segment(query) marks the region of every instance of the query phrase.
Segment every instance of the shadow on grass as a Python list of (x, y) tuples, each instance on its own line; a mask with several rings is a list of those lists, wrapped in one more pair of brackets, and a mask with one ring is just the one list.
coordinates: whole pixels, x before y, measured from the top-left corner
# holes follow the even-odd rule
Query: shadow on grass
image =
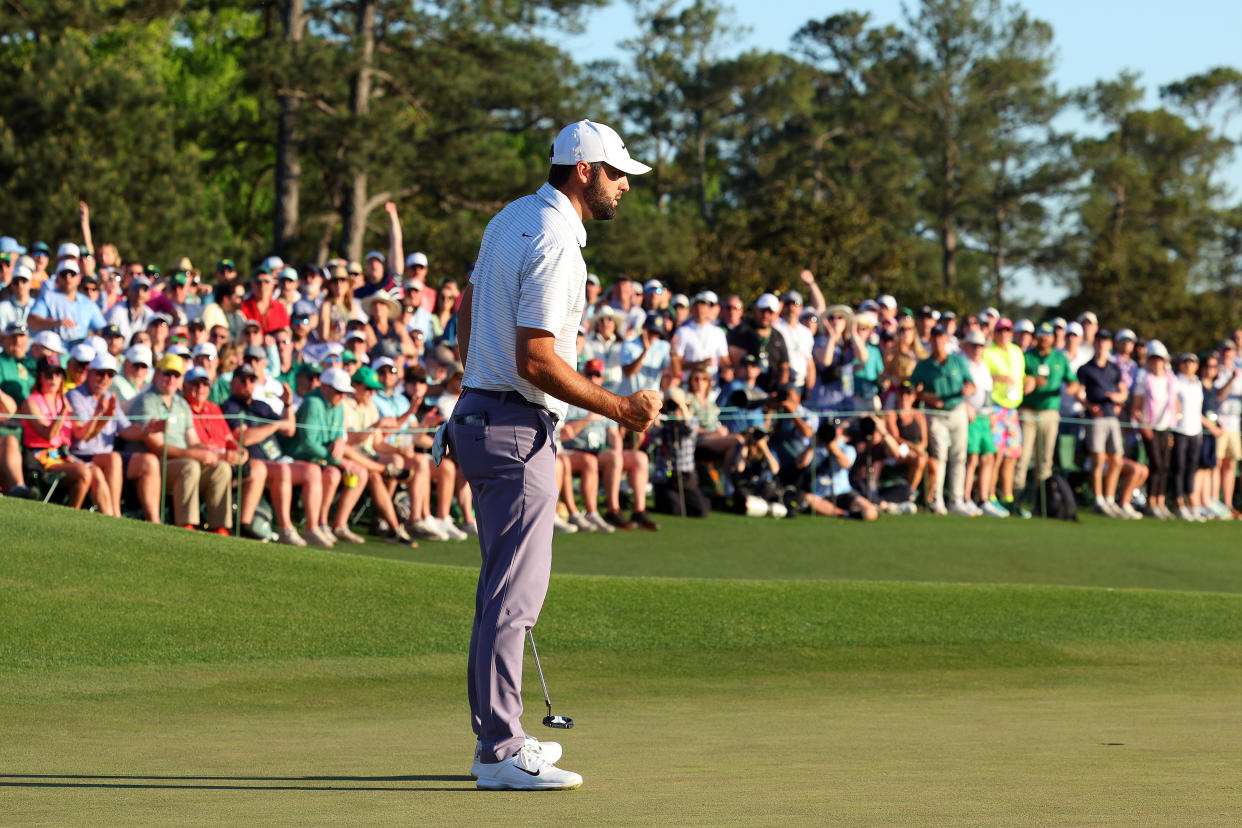
[[(468, 787), (385, 786), (359, 783), (445, 782), (474, 783), (473, 778), (467, 775), (423, 774), (392, 776), (318, 776), (280, 777), (176, 776), (134, 775), (38, 774), (0, 774), (0, 787), (118, 789), (250, 790), (295, 791), (368, 791), (396, 792), (411, 791), (445, 792), (475, 790), (472, 784)], [(263, 783), (312, 783), (355, 783), (339, 785), (282, 784), (258, 784)]]

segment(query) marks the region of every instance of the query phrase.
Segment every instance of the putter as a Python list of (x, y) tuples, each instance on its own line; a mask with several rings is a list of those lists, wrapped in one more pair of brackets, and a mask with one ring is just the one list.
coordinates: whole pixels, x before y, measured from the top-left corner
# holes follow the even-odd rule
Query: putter
[(552, 710), (547, 688), (532, 632), (528, 628), (528, 636), (542, 688), (548, 714), (543, 718), (542, 723), (545, 727), (559, 729), (569, 729), (573, 727), (573, 719), (569, 717), (552, 715)]

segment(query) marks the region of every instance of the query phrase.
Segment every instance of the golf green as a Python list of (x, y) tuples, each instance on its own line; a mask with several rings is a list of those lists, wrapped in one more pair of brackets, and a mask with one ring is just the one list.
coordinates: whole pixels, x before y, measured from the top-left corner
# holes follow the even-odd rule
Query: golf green
[[(371, 543), (352, 554), (262, 546), (0, 499), (0, 689), (0, 813), (4, 824), (474, 825), (499, 818), (559, 825), (746, 824), (1233, 824), (1237, 819), (1235, 726), (1242, 711), (1242, 593), (1230, 526), (1153, 526), (1131, 537), (1104, 520), (1065, 527), (1040, 522), (894, 519), (870, 527), (832, 522), (669, 521), (658, 535), (559, 538), (552, 593), (537, 633), (555, 711), (575, 718), (574, 730), (537, 732), (565, 744), (564, 764), (587, 778), (579, 791), (540, 794), (478, 793), (467, 775), (472, 745), (462, 684), (474, 556), (467, 544), (428, 546), (405, 552)], [(544, 709), (530, 662), (525, 691), (530, 725)]]

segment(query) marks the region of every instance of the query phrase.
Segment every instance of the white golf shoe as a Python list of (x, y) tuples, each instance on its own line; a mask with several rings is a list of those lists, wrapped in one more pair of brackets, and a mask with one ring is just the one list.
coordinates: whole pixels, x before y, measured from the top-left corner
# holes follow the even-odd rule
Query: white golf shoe
[(476, 784), (477, 788), (487, 790), (564, 790), (575, 789), (581, 786), (583, 779), (579, 774), (558, 768), (546, 759), (541, 743), (531, 744), (529, 740), (517, 753), (503, 761), (491, 764), (480, 762), (477, 766), (479, 773)]
[[(539, 751), (542, 755), (544, 760), (550, 764), (554, 764), (561, 758), (563, 750), (560, 743), (550, 741), (542, 742), (527, 734), (525, 745)], [(481, 742), (476, 741), (472, 765), (470, 771), (471, 777), (477, 779), (480, 773), (480, 769), (483, 765), (481, 758)]]

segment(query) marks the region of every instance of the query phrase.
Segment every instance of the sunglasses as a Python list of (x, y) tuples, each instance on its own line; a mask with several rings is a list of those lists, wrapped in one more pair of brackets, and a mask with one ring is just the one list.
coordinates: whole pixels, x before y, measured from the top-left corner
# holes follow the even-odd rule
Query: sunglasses
[(251, 356), (247, 356), (243, 358), (245, 362), (266, 362), (266, 357)]
[(279, 346), (282, 346), (291, 344), (291, 339), (285, 338), (277, 338), (275, 343)]
[(96, 370), (95, 372), (98, 376), (103, 377), (112, 378), (116, 375), (116, 371), (102, 370)]
[(172, 378), (180, 378), (183, 376), (181, 372), (171, 371), (164, 371), (166, 372), (161, 372), (164, 376)]
[(585, 375), (588, 378), (597, 378), (602, 377), (602, 372), (586, 372)]
[(323, 359), (324, 364), (331, 364), (340, 363), (342, 360), (341, 356), (331, 355)]

